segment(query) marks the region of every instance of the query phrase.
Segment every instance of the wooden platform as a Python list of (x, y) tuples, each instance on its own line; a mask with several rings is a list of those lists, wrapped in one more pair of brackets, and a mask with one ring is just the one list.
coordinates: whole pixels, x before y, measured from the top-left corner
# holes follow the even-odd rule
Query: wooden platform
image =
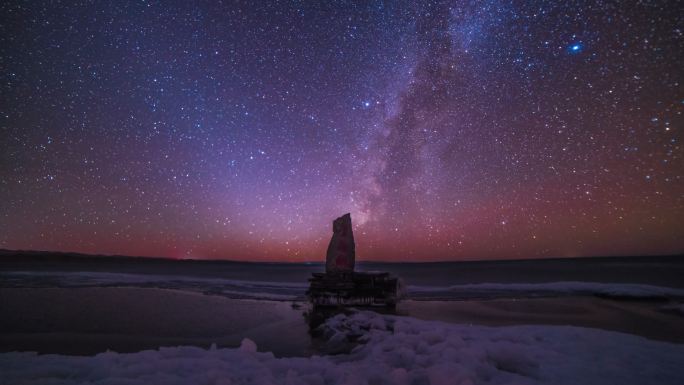
[(398, 300), (398, 280), (387, 273), (353, 272), (349, 273), (314, 273), (310, 280), (310, 286), (307, 292), (310, 301), (315, 307), (361, 306), (375, 306), (394, 307)]

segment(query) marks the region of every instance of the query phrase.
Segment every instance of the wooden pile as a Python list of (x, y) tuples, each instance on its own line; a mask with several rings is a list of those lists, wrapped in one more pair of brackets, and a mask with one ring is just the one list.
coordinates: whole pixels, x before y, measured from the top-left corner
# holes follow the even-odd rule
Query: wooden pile
[(330, 306), (334, 307), (341, 306), (377, 306), (394, 307), (398, 301), (397, 290), (397, 279), (384, 272), (374, 273), (353, 272), (344, 274), (313, 273), (313, 277), (309, 279), (310, 285), (307, 294), (311, 303), (315, 306), (323, 307)]

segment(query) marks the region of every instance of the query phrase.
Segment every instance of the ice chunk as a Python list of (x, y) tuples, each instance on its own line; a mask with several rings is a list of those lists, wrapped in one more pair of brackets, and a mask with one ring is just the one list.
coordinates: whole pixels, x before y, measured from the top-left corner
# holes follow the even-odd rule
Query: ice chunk
[(240, 351), (250, 353), (256, 353), (257, 351), (257, 346), (255, 342), (248, 338), (244, 338), (241, 342), (241, 344), (239, 348)]

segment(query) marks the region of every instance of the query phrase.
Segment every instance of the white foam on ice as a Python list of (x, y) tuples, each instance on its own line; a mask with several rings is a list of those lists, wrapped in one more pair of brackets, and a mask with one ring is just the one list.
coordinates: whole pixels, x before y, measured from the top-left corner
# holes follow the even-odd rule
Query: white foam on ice
[(333, 340), (347, 340), (353, 336), (364, 342), (350, 354), (301, 358), (277, 358), (271, 353), (257, 352), (255, 343), (245, 339), (238, 349), (218, 349), (214, 346), (207, 350), (195, 347), (179, 347), (125, 354), (108, 352), (89, 357), (11, 353), (0, 354), (0, 382), (10, 384), (61, 384), (96, 383), (101, 385), (118, 384), (321, 384), (450, 384), (581, 384), (585, 385), (600, 384), (684, 384), (684, 345), (653, 341), (632, 335), (577, 327), (541, 326), (490, 327), (457, 325), (361, 312), (350, 316), (338, 316), (326, 322), (325, 333)]
[[(169, 288), (213, 293), (235, 298), (247, 298), (277, 300), (292, 300), (304, 298), (308, 283), (303, 282), (254, 281), (230, 279), (167, 275), (139, 274), (96, 272), (53, 272), (31, 271), (0, 272), (0, 283), (4, 283), (7, 287), (31, 287), (31, 282), (41, 284), (41, 278), (49, 281), (48, 286), (69, 287), (127, 286)], [(641, 284), (584, 282), (512, 283), (484, 283), (447, 286), (407, 286), (400, 280), (400, 296), (418, 300), (441, 300), (487, 298), (503, 298), (515, 296), (531, 297), (569, 295), (600, 295), (610, 297), (635, 298), (684, 298), (684, 289)]]
[(611, 297), (642, 298), (659, 298), (684, 297), (684, 290), (682, 289), (641, 284), (615, 283), (583, 282), (567, 281), (569, 282), (527, 283), (490, 283), (468, 284), (441, 287), (419, 286), (408, 286), (409, 297), (447, 299), (452, 298), (475, 297), (493, 297), (508, 296), (514, 294), (540, 296), (571, 295), (601, 295)]
[(259, 281), (252, 281), (229, 279), (166, 275), (115, 273), (101, 272), (51, 272), (29, 271), (0, 272), (0, 278), (6, 281), (15, 280), (19, 282), (25, 282), (39, 278), (50, 279), (52, 285), (60, 287), (92, 287), (109, 286), (124, 287), (128, 286), (169, 288), (222, 294), (228, 297), (281, 300), (291, 300), (303, 297), (308, 284), (295, 282)]

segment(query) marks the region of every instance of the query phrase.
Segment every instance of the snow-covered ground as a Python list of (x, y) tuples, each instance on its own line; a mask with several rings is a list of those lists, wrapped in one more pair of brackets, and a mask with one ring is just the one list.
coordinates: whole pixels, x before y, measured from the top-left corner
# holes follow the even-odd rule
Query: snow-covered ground
[(658, 342), (631, 335), (576, 327), (539, 326), (489, 327), (457, 325), (362, 312), (349, 316), (338, 316), (326, 322), (324, 332), (333, 346), (354, 339), (363, 342), (349, 354), (303, 358), (277, 358), (266, 352), (257, 352), (256, 344), (246, 339), (238, 349), (202, 349), (194, 347), (180, 347), (126, 354), (107, 352), (91, 357), (80, 357), (26, 353), (0, 353), (0, 384), (73, 384), (77, 383), (110, 384), (430, 384), (640, 384), (684, 384), (684, 345)]

